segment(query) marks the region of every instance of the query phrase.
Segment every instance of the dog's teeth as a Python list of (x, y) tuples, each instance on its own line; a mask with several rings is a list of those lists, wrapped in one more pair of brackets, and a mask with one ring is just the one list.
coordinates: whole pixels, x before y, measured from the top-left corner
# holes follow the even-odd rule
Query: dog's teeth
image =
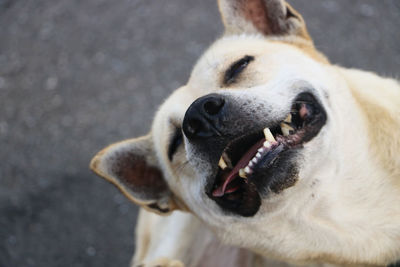
[(223, 156), (221, 157), (227, 166), (227, 167), (232, 168), (233, 168), (231, 161), (227, 154), (225, 152), (221, 155)]
[(281, 130), (284, 136), (287, 136), (291, 134), (294, 130), (292, 127), (285, 123), (281, 123)]
[(242, 178), (247, 178), (245, 170), (243, 168), (239, 170), (239, 176)]
[(276, 141), (269, 128), (265, 128), (263, 131), (265, 136), (265, 138), (267, 141), (274, 142)]
[(220, 158), (218, 166), (223, 170), (227, 168), (228, 167), (225, 161), (221, 155), (221, 158)]
[(254, 158), (250, 161), (253, 162), (254, 164), (258, 164), (256, 163), (258, 162), (256, 158)]
[(246, 166), (244, 170), (246, 174), (251, 174), (251, 171), (250, 167), (247, 166), (247, 168)]
[(290, 124), (292, 121), (292, 115), (290, 114), (285, 118), (284, 122), (286, 122)]
[(253, 161), (250, 161), (248, 165), (250, 168), (253, 168), (255, 164)]
[(258, 152), (261, 153), (265, 152), (265, 148), (263, 147), (262, 147), (258, 149)]
[(263, 144), (263, 146), (267, 149), (268, 149), (272, 146), (270, 142), (269, 141), (265, 141)]
[(260, 159), (262, 155), (260, 155), (262, 154), (258, 152), (256, 155), (256, 158), (259, 159)]

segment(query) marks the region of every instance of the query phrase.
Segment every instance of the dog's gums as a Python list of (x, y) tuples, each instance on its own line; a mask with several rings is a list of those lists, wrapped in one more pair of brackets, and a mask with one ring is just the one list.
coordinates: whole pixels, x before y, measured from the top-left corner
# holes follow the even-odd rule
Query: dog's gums
[[(272, 127), (264, 129), (248, 135), (240, 137), (230, 142), (224, 150), (218, 163), (219, 169), (212, 191), (208, 195), (220, 204), (222, 198), (224, 203), (229, 202), (245, 202), (249, 199), (259, 198), (253, 194), (259, 194), (262, 190), (254, 184), (253, 178), (257, 173), (257, 176), (263, 175), (263, 184), (270, 185), (272, 181), (273, 177), (268, 177), (264, 172), (269, 169), (274, 168), (274, 162), (281, 160), (280, 156), (285, 152), (299, 148), (318, 134), (320, 130), (326, 122), (326, 114), (324, 110), (313, 95), (309, 93), (302, 93), (294, 101), (290, 112), (284, 120)], [(242, 216), (250, 216), (251, 214), (244, 215), (239, 212)], [(287, 160), (287, 157), (282, 157), (282, 160)], [(220, 205), (225, 209), (225, 204)], [(249, 190), (254, 187), (257, 190)], [(256, 211), (255, 206), (252, 210)]]

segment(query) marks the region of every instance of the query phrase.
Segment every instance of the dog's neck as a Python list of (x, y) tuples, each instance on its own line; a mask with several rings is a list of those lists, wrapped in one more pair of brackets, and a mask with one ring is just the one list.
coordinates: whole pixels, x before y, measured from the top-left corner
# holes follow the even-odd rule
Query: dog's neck
[[(372, 73), (363, 72), (355, 70), (347, 70), (342, 72), (351, 90), (352, 94), (361, 108), (366, 117), (367, 124), (372, 153), (376, 156), (380, 164), (395, 187), (400, 190), (400, 142), (397, 141), (400, 130), (400, 121), (399, 117), (400, 113), (400, 83), (390, 79), (384, 79)], [(400, 267), (400, 259), (395, 262), (386, 267)]]
[(395, 183), (400, 190), (400, 156), (400, 142), (397, 142), (400, 129), (400, 84), (391, 79), (385, 79), (371, 73), (354, 70), (345, 70), (342, 73), (350, 87), (351, 92), (365, 115), (368, 129), (371, 152), (375, 155), (380, 164), (388, 174), (388, 175)]

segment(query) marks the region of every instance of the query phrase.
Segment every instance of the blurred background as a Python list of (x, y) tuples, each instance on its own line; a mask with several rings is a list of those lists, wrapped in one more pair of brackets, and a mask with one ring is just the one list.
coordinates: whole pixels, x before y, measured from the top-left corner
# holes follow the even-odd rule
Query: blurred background
[[(95, 153), (109, 143), (145, 134), (150, 128), (152, 118), (159, 104), (176, 88), (186, 82), (192, 66), (205, 48), (223, 32), (215, 0), (118, 0), (0, 0), (0, 267), (29, 266), (127, 266), (134, 249), (134, 230), (137, 208), (126, 200), (115, 188), (89, 171), (88, 164)], [(333, 63), (373, 71), (389, 77), (400, 77), (400, 0), (374, 0), (292, 0), (291, 2), (304, 16), (317, 47), (329, 56)]]

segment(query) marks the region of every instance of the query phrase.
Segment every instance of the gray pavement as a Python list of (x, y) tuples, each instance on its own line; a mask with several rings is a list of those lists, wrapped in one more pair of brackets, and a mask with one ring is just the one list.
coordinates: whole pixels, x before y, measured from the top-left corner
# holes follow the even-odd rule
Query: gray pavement
[[(133, 236), (137, 208), (131, 204), (113, 187), (88, 171), (88, 163), (93, 154), (109, 143), (144, 134), (149, 130), (151, 120), (159, 104), (177, 87), (185, 82), (196, 59), (208, 45), (222, 33), (215, 0), (141, 0), (57, 0), (0, 0), (0, 267), (29, 266), (127, 266), (134, 249)], [(305, 17), (318, 48), (328, 55), (333, 63), (374, 71), (386, 76), (400, 77), (400, 4), (398, 0), (323, 0), (291, 0), (293, 4)]]

